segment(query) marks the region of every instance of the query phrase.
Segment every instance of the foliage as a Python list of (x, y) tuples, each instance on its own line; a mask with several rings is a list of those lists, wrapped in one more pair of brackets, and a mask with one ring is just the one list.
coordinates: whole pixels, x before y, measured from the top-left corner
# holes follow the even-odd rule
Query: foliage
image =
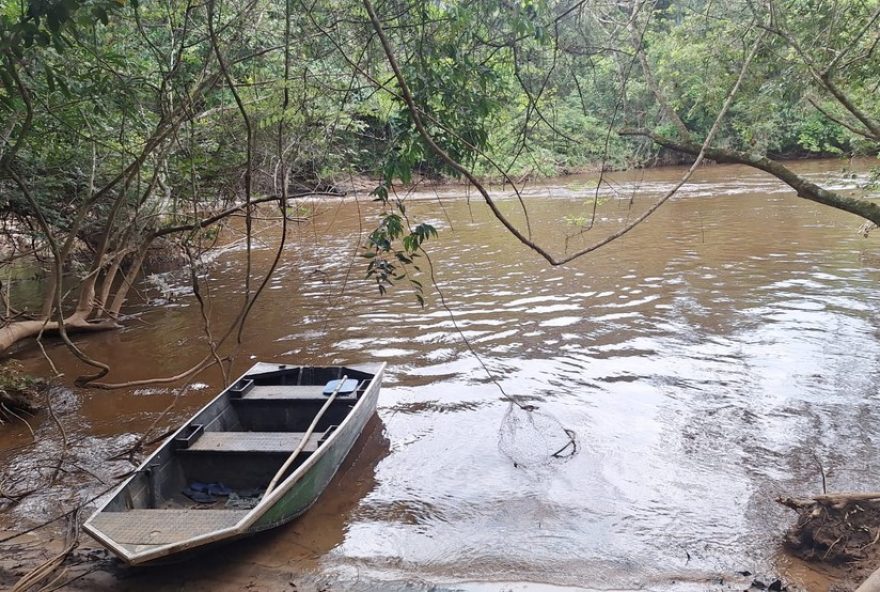
[[(753, 45), (757, 52), (714, 145), (761, 157), (863, 153), (877, 155), (880, 134), (872, 126), (880, 114), (876, 82), (880, 77), (876, 20), (878, 0), (859, 3), (809, 0), (757, 5), (746, 0), (614, 3), (519, 0), (450, 1), (394, 0), (378, 4), (379, 18), (417, 109), (412, 113), (360, 0), (329, 0), (301, 3), (272, 0), (169, 0), (161, 4), (117, 0), (0, 0), (0, 210), (7, 242), (44, 259), (49, 277), (70, 270), (85, 252), (91, 259), (77, 271), (82, 288), (76, 310), (88, 319), (115, 314), (147, 248), (158, 235), (184, 248), (209, 246), (217, 234), (201, 223), (247, 199), (265, 199), (331, 186), (340, 175), (364, 175), (377, 180), (374, 193), (384, 212), (377, 227), (366, 240), (367, 274), (383, 293), (392, 282), (406, 279), (422, 299), (416, 262), (424, 242), (437, 234), (433, 227), (409, 219), (394, 185), (459, 174), (432, 146), (477, 175), (499, 178), (529, 174), (557, 174), (585, 168), (620, 168), (651, 163), (658, 151), (648, 136), (705, 138)], [(49, 318), (62, 304), (49, 283), (38, 318)], [(415, 123), (418, 118), (432, 141), (428, 143)]]
[[(385, 293), (394, 282), (406, 279), (412, 288), (419, 303), (424, 306), (424, 285), (412, 276), (409, 270), (420, 271), (416, 261), (420, 256), (422, 245), (429, 237), (437, 237), (437, 231), (431, 224), (421, 223), (407, 233), (404, 218), (399, 214), (391, 212), (385, 215), (377, 227), (369, 235), (362, 256), (368, 260), (366, 277), (374, 280), (381, 295)], [(394, 247), (398, 240), (403, 248)], [(405, 207), (400, 204), (400, 210), (405, 213)]]
[(0, 365), (0, 390), (11, 392), (35, 391), (43, 383), (39, 380), (29, 375), (24, 372), (20, 363), (14, 360), (9, 360)]

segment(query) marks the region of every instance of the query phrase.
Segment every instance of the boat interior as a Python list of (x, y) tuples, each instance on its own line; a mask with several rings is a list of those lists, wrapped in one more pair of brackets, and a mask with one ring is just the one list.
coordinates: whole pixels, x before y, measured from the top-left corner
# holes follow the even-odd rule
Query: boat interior
[[(336, 398), (320, 419), (305, 445), (282, 479), (307, 460), (345, 418), (369, 384), (372, 375), (342, 368), (280, 367), (275, 371), (247, 375), (228, 388), (220, 397), (190, 420), (174, 438), (166, 444), (136, 476), (105, 508), (105, 512), (151, 509), (229, 507), (229, 497), (238, 498), (243, 507), (259, 498), (277, 472), (302, 441), (310, 424), (338, 385)], [(344, 375), (348, 377), (344, 384), (339, 383)]]
[[(167, 441), (87, 525), (133, 554), (170, 544), (182, 542), (233, 527), (257, 505), (271, 483), (280, 483), (313, 455), (348, 415), (368, 389), (375, 375), (355, 369), (335, 367), (298, 367), (283, 365), (258, 364), (253, 370), (229, 387), (185, 424), (171, 439)], [(332, 396), (332, 401), (309, 434), (310, 426)], [(280, 471), (298, 449), (298, 454), (286, 469)]]

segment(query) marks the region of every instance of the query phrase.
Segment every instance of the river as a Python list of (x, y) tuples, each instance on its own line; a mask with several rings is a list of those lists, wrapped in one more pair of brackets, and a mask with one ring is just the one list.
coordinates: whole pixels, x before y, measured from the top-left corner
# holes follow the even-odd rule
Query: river
[[(237, 373), (258, 360), (315, 364), (384, 360), (389, 366), (377, 413), (351, 459), (316, 506), (304, 518), (266, 537), (220, 549), (217, 556), (160, 573), (109, 569), (84, 589), (212, 589), (305, 589), (303, 582), (340, 590), (412, 590), (717, 589), (735, 573), (780, 574), (797, 584), (802, 570), (778, 545), (794, 514), (774, 502), (775, 496), (820, 494), (823, 469), (832, 490), (875, 490), (880, 484), (880, 331), (880, 237), (858, 235), (859, 219), (797, 198), (776, 180), (743, 167), (703, 167), (681, 192), (625, 238), (562, 267), (553, 268), (507, 233), (475, 194), (454, 186), (403, 195), (411, 221), (431, 221), (441, 234), (425, 244), (434, 266), (419, 262), (427, 305), (422, 309), (405, 280), (383, 297), (364, 277), (366, 260), (354, 254), (380, 213), (369, 197), (302, 203), (314, 220), (292, 226), (280, 266), (248, 321), (234, 366)], [(173, 388), (142, 387), (117, 391), (75, 390), (54, 393), (53, 406), (67, 433), (69, 474), (0, 515), (3, 530), (23, 529), (100, 490), (130, 464), (106, 459), (132, 443), (175, 398)], [(186, 277), (170, 273), (141, 285), (144, 296), (121, 331), (77, 338), (83, 350), (111, 365), (113, 382), (175, 374), (207, 354), (204, 324)], [(609, 174), (600, 192), (595, 226), (586, 232), (577, 225), (591, 216), (597, 176), (571, 176), (524, 188), (532, 236), (557, 254), (590, 244), (645, 209), (683, 174), (680, 168)], [(220, 335), (241, 306), (246, 253), (240, 244), (216, 256), (204, 269), (212, 333)], [(0, 435), (5, 474), (27, 475), (53, 462), (61, 445), (55, 423), (42, 414), (33, 420), (37, 444), (21, 425), (9, 424)], [(213, 396), (223, 379), (214, 371), (200, 376), (161, 420), (156, 433), (176, 425)], [(845, 161), (814, 161), (792, 165), (828, 185), (849, 188), (866, 176), (845, 173)], [(279, 238), (278, 225), (262, 225), (253, 250), (254, 278), (266, 272)], [(549, 457), (563, 426), (575, 432), (579, 451), (565, 460)], [(56, 343), (46, 349), (69, 382), (83, 369)], [(500, 206), (524, 229), (519, 203), (509, 191), (497, 190)], [(534, 418), (511, 408), (498, 387), (537, 408)], [(26, 370), (49, 372), (38, 350), (22, 354)]]

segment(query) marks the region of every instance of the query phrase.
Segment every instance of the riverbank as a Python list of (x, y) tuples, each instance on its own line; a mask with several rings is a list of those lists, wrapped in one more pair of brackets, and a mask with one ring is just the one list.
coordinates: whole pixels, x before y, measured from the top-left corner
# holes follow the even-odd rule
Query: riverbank
[[(690, 166), (694, 160), (691, 155), (664, 150), (655, 157), (647, 160), (628, 163), (626, 167), (616, 166), (610, 162), (593, 162), (575, 166), (561, 166), (543, 170), (535, 168), (508, 174), (492, 173), (475, 175), (479, 182), (487, 187), (501, 187), (526, 184), (552, 184), (560, 179), (573, 176), (597, 176), (601, 174), (634, 172)], [(852, 154), (846, 155), (822, 153), (800, 152), (768, 157), (787, 165), (797, 167), (798, 163), (819, 162), (832, 162), (849, 163), (857, 170), (864, 170), (864, 162), (878, 162), (874, 155)], [(382, 182), (379, 178), (360, 175), (330, 175), (328, 179), (314, 184), (343, 194), (354, 192), (369, 193)], [(402, 194), (422, 189), (453, 188), (470, 186), (470, 181), (463, 177), (452, 177), (444, 175), (425, 175), (414, 171), (410, 184), (395, 185), (395, 189)], [(706, 157), (701, 166), (706, 168), (720, 165)]]
[[(389, 592), (582, 592), (592, 589), (557, 583), (507, 580), (499, 581), (450, 580), (444, 583), (421, 581), (417, 579), (377, 579), (352, 573), (328, 576), (315, 569), (314, 557), (296, 557), (297, 551), (283, 558), (276, 555), (277, 539), (283, 535), (270, 533), (251, 540), (235, 543), (219, 548), (211, 554), (169, 567), (127, 568), (93, 541), (85, 539), (78, 548), (70, 553), (48, 589), (76, 592), (150, 592), (166, 590), (185, 590), (189, 592), (371, 592), (378, 590)], [(698, 574), (684, 572), (659, 575), (637, 581), (623, 573), (618, 574), (617, 581), (631, 583), (614, 587), (619, 591), (660, 590), (672, 592), (702, 592), (709, 590), (796, 592), (800, 591), (851, 592), (872, 572), (863, 565), (837, 566), (807, 564), (791, 557), (781, 557), (777, 573), (753, 573), (747, 570)], [(64, 545), (56, 538), (48, 538), (44, 535), (25, 538), (25, 542), (0, 545), (0, 589), (12, 590), (22, 577), (57, 556)]]

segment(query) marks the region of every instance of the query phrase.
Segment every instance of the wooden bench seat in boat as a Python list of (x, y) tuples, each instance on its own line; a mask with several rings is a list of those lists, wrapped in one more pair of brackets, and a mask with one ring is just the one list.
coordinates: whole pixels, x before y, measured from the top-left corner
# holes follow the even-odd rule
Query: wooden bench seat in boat
[[(254, 385), (242, 397), (243, 400), (302, 400), (306, 401), (319, 400), (326, 400), (327, 396), (323, 394), (325, 387), (324, 385)], [(356, 392), (350, 393), (339, 393), (336, 400), (352, 400), (356, 399)]]
[[(235, 453), (269, 453), (288, 454), (292, 453), (302, 440), (304, 433), (298, 432), (204, 432), (187, 448), (180, 451), (185, 453), (200, 452)], [(302, 452), (306, 453), (316, 452), (324, 433), (313, 433)]]

